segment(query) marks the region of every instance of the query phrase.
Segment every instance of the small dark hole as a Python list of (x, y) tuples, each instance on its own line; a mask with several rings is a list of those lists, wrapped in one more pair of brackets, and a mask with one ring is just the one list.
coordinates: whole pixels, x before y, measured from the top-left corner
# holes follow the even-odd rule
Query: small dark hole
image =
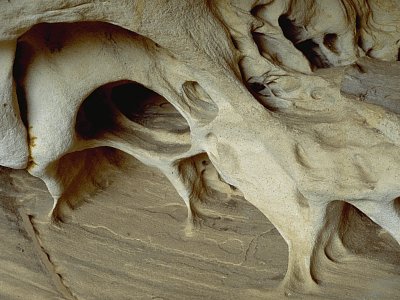
[(126, 84), (116, 86), (112, 90), (111, 98), (112, 102), (122, 114), (130, 120), (151, 129), (169, 130), (169, 132), (182, 133), (189, 130), (188, 124), (181, 114), (176, 109), (173, 105), (162, 96), (150, 89), (138, 83), (131, 82)]
[(325, 34), (323, 41), (323, 43), (328, 49), (337, 54), (338, 54), (338, 50), (336, 47), (337, 38), (338, 38), (337, 34), (333, 33), (328, 33), (330, 34)]
[(259, 14), (259, 13), (263, 8), (264, 10), (264, 5), (256, 5), (256, 6), (252, 8), (250, 12), (251, 14), (252, 15), (256, 17), (260, 17)]
[(115, 129), (115, 125), (111, 111), (111, 107), (109, 102), (106, 96), (108, 87), (107, 85), (101, 87), (97, 89), (93, 92), (85, 99), (78, 112), (77, 117), (76, 128), (76, 132), (82, 137), (86, 139), (95, 138), (99, 137), (106, 131)]
[(264, 89), (265, 89), (265, 86), (263, 84), (256, 82), (252, 82), (254, 83), (249, 83), (249, 86), (252, 91), (258, 93)]
[(112, 101), (116, 106), (126, 117), (132, 121), (140, 122), (140, 120), (148, 107), (153, 100), (157, 100), (157, 98), (163, 99), (160, 95), (142, 85), (134, 83), (129, 83), (114, 87), (112, 90)]

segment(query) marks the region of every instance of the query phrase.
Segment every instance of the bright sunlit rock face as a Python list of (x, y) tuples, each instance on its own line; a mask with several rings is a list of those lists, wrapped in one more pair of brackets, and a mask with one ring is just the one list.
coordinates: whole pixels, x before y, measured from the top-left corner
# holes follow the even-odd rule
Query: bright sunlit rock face
[(131, 155), (145, 164), (157, 168), (167, 177), (186, 204), (188, 213), (186, 234), (195, 234), (193, 225), (202, 217), (195, 205), (207, 188), (204, 179), (204, 156), (208, 158), (219, 174), (220, 180), (243, 193), (244, 198), (262, 212), (278, 230), (289, 247), (288, 271), (280, 286), (283, 292), (313, 293), (320, 288), (319, 267), (335, 255), (345, 255), (341, 231), (344, 224), (351, 224), (352, 214), (345, 213), (346, 202), (359, 209), (400, 243), (400, 122), (400, 65), (399, 60), (400, 34), (400, 4), (397, 0), (251, 1), (246, 0), (218, 1), (39, 1), (3, 1), (0, 6), (0, 166), (26, 170), (43, 180), (54, 200), (50, 215), (53, 221), (61, 221), (70, 214), (80, 195), (101, 172), (102, 163), (116, 160), (109, 148), (114, 148)]

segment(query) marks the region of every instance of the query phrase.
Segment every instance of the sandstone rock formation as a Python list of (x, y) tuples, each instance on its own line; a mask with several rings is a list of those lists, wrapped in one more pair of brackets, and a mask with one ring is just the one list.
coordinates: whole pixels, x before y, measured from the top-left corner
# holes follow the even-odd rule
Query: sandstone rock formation
[[(272, 222), (289, 247), (288, 268), (279, 290), (287, 295), (294, 293), (314, 294), (324, 286), (320, 269), (327, 265), (335, 265), (336, 258), (348, 255), (350, 246), (344, 233), (358, 219), (355, 213), (349, 213), (350, 205), (362, 212), (400, 243), (400, 162), (399, 78), (400, 4), (395, 0), (327, 0), (321, 1), (291, 0), (147, 1), (143, 0), (97, 1), (20, 1), (0, 2), (0, 87), (0, 166), (26, 170), (43, 181), (54, 200), (46, 215), (36, 215), (38, 224), (56, 227), (72, 218), (77, 207), (85, 208), (83, 199), (98, 188), (97, 183), (107, 168), (122, 165), (121, 151), (162, 172), (183, 199), (187, 209), (186, 235), (196, 235), (196, 226), (211, 215), (200, 208), (206, 194), (211, 190), (240, 194)], [(71, 294), (56, 277), (53, 281), (65, 298)], [(21, 219), (29, 228), (34, 220), (23, 213)], [(216, 170), (210, 181), (206, 175), (211, 168)]]

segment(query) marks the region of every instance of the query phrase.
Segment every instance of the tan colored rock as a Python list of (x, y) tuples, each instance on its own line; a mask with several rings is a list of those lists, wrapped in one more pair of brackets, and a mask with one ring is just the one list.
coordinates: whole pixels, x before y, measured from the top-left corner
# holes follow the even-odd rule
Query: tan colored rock
[(0, 76), (0, 165), (18, 169), (26, 168), (28, 160), (28, 147), (26, 142), (27, 138), (26, 130), (20, 118), (20, 112), (16, 95), (16, 89), (13, 78), (13, 65), (15, 53), (16, 43), (15, 41), (4, 41), (0, 43), (0, 63), (1, 67)]
[[(113, 158), (104, 149), (91, 152), (99, 156), (93, 157), (83, 150), (101, 147), (111, 147), (126, 152), (146, 164), (158, 168), (171, 182), (185, 202), (188, 212), (188, 234), (199, 212), (194, 208), (206, 186), (201, 177), (204, 170), (199, 157), (206, 154), (224, 182), (236, 188), (273, 223), (289, 246), (288, 270), (282, 284), (283, 291), (311, 292), (319, 288), (318, 267), (329, 260), (332, 251), (345, 252), (338, 230), (346, 220), (343, 212), (344, 202), (352, 204), (388, 232), (400, 244), (400, 186), (398, 182), (400, 149), (397, 78), (399, 74), (397, 63), (400, 33), (397, 1), (295, 1), (143, 1), (95, 2), (73, 1), (43, 1), (32, 4), (1, 3), (1, 57), (7, 70), (1, 80), (6, 101), (14, 109), (1, 111), (0, 134), (9, 138), (0, 147), (0, 165), (17, 168), (24, 167), (29, 155), (29, 172), (43, 180), (54, 199), (51, 215), (56, 219), (64, 219), (81, 191), (101, 169), (101, 164)], [(17, 46), (14, 73), (20, 103), (26, 103), (25, 121), (30, 136), (24, 144), (25, 130), (19, 118), (10, 70), (13, 64), (15, 44)], [(392, 62), (383, 65), (363, 56)]]

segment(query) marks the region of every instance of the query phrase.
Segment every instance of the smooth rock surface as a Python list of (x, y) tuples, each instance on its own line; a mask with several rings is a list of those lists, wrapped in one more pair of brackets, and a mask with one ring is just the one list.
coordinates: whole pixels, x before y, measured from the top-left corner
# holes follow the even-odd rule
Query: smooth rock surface
[[(55, 226), (42, 221), (52, 204), (52, 199), (41, 182), (22, 171), (1, 170), (2, 188), (0, 199), (1, 205), (2, 244), (1, 249), (0, 298), (9, 299), (130, 299), (250, 299), (281, 298), (273, 289), (279, 284), (286, 271), (287, 247), (277, 231), (260, 212), (243, 199), (240, 193), (218, 180), (214, 169), (209, 165), (204, 175), (210, 187), (219, 187), (220, 192), (211, 189), (205, 203), (198, 206), (207, 215), (192, 236), (185, 236), (186, 209), (171, 185), (157, 170), (147, 167), (133, 159), (126, 157), (122, 168), (105, 170), (108, 181), (97, 182), (100, 190), (86, 198), (84, 206), (75, 209), (68, 220)], [(349, 246), (358, 245), (357, 256), (352, 254), (338, 260), (338, 264), (324, 266), (321, 271), (324, 282), (321, 291), (314, 295), (296, 296), (305, 299), (376, 299), (395, 299), (400, 291), (399, 252), (394, 241), (365, 217), (357, 217), (358, 226), (351, 226), (345, 240)], [(20, 214), (30, 215), (35, 229), (35, 236), (30, 236)], [(31, 239), (37, 239), (44, 249), (36, 248)], [(43, 252), (47, 255), (50, 266), (43, 263)], [(17, 200), (18, 207), (9, 207), (11, 200)], [(369, 251), (369, 244), (376, 245), (373, 251)], [(360, 233), (364, 238), (364, 242), (358, 241)], [(352, 209), (348, 213), (359, 214)]]

